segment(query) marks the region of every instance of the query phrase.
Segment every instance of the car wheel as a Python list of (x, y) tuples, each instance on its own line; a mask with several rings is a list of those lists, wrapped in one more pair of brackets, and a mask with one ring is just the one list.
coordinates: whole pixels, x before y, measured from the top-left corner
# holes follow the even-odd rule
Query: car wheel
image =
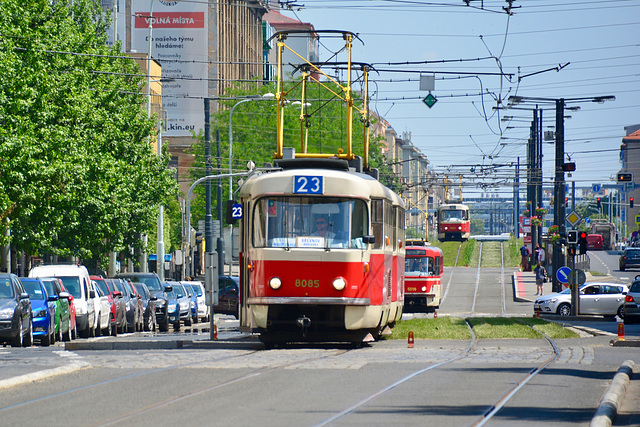
[(118, 334), (118, 327), (117, 323), (114, 323), (111, 329), (111, 336), (116, 337)]
[(72, 337), (72, 331), (70, 325), (69, 328), (66, 333), (63, 333), (62, 336), (62, 341), (69, 342), (67, 341), (71, 341)]
[(633, 324), (637, 323), (638, 319), (638, 317), (636, 316), (632, 316), (628, 315), (622, 320), (624, 320), (624, 324)]
[(565, 303), (564, 303), (560, 305), (557, 310), (557, 314), (561, 316), (569, 316), (571, 313), (571, 309), (569, 304)]
[(173, 327), (175, 331), (179, 331), (181, 327), (179, 320), (178, 322), (173, 324)]
[(41, 340), (41, 345), (44, 346), (50, 346), (51, 344), (52, 338), (51, 340), (52, 335), (50, 332), (46, 334), (48, 335), (42, 337)]
[(29, 347), (33, 345), (33, 328), (31, 320), (29, 326), (26, 336), (23, 340), (22, 345), (24, 347)]
[(22, 321), (20, 321), (18, 327), (18, 332), (16, 336), (11, 343), (13, 347), (22, 347), (23, 343), (23, 331), (22, 333), (23, 326)]
[(191, 317), (187, 317), (184, 322), (185, 326), (191, 326), (192, 322)]
[(624, 320), (625, 316), (625, 312), (624, 305), (623, 303), (618, 309), (617, 311), (617, 315), (619, 318)]
[(623, 265), (620, 266), (620, 271), (625, 271), (625, 266)]
[(105, 331), (104, 335), (107, 336), (111, 336), (112, 334), (112, 326), (110, 320), (108, 320), (108, 325)]

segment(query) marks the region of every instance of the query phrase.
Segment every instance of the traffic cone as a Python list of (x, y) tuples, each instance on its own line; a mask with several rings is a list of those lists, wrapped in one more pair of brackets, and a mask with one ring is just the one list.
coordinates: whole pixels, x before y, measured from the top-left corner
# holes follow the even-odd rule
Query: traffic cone
[(408, 348), (413, 348), (414, 346), (414, 333), (413, 331), (409, 331), (408, 336)]
[(618, 340), (620, 341), (624, 341), (625, 339), (624, 327), (624, 323), (620, 322), (619, 324), (618, 322)]

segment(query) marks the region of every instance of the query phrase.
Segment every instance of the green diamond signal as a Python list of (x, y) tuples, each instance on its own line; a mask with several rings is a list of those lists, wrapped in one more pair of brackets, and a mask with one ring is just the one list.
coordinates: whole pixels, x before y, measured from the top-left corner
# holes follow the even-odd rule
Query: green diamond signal
[(437, 101), (436, 97), (429, 93), (422, 101), (430, 108), (434, 107), (433, 106)]

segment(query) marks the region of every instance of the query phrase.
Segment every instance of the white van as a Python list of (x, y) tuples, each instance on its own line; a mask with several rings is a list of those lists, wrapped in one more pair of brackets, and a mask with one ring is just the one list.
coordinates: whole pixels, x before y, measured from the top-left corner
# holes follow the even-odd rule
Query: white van
[(94, 304), (92, 300), (95, 296), (95, 292), (92, 286), (86, 267), (79, 265), (48, 265), (35, 267), (29, 272), (29, 277), (45, 278), (50, 277), (56, 277), (62, 280), (66, 289), (73, 295), (76, 309), (76, 327), (81, 337), (87, 338), (91, 336), (95, 335), (95, 327), (96, 321)]

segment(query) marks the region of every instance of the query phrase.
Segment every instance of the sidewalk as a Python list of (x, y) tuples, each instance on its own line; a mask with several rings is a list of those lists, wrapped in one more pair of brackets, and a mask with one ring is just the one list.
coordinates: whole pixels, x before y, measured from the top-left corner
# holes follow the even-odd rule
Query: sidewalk
[[(524, 272), (518, 271), (513, 274), (514, 297), (516, 301), (523, 302), (534, 302), (537, 297), (536, 292), (535, 273), (526, 271)], [(553, 294), (551, 278), (549, 275), (549, 282), (543, 284), (543, 288), (544, 290), (543, 295)], [(603, 282), (607, 282), (613, 277), (609, 276), (599, 276), (596, 281)], [(588, 272), (586, 272), (586, 282), (590, 282), (595, 281), (594, 277)]]

